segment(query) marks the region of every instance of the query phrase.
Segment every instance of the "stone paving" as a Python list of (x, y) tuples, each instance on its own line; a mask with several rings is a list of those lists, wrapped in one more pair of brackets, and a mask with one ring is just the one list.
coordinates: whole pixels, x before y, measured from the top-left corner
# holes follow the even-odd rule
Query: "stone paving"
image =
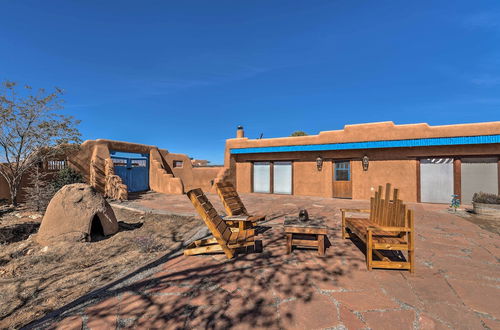
[[(359, 201), (306, 197), (248, 194), (241, 195), (249, 211), (269, 214), (268, 220), (259, 229), (258, 239), (262, 241), (262, 251), (240, 255), (229, 261), (223, 255), (179, 256), (169, 259), (148, 277), (127, 285), (77, 310), (64, 314), (63, 319), (53, 320), (54, 326), (63, 329), (108, 329), (121, 328), (190, 329), (251, 329), (258, 328), (281, 329), (450, 329), (500, 329), (500, 240), (497, 234), (486, 231), (463, 219), (447, 212), (445, 205), (411, 204), (416, 213), (416, 272), (381, 270), (366, 271), (363, 250), (350, 240), (341, 240), (339, 207), (368, 207), (367, 201)], [(305, 206), (311, 215), (325, 215), (328, 220), (330, 246), (325, 257), (318, 257), (315, 250), (295, 250), (287, 256), (282, 225), (284, 215), (295, 214)], [(121, 206), (170, 213), (195, 214), (186, 196), (147, 194)], [(209, 194), (209, 198), (217, 209), (223, 211), (217, 195)]]

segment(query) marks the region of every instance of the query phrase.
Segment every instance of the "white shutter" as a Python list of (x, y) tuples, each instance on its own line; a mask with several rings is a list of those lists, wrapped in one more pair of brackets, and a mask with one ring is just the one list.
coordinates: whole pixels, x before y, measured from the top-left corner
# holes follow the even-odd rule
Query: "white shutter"
[(270, 193), (270, 162), (255, 162), (253, 166), (253, 192), (258, 193)]
[(275, 161), (273, 169), (273, 192), (276, 194), (292, 194), (292, 162), (288, 161)]
[(453, 183), (453, 159), (449, 158), (429, 158), (429, 159), (420, 159), (420, 173), (421, 195), (421, 202), (434, 203), (450, 203), (451, 201), (454, 190)]

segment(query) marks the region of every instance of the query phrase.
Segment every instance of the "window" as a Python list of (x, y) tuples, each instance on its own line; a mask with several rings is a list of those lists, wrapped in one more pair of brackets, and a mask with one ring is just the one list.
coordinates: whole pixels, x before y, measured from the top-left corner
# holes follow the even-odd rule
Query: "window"
[(116, 158), (112, 157), (113, 164), (115, 167), (118, 166), (127, 166), (127, 159), (123, 158)]
[(350, 181), (350, 162), (348, 161), (336, 161), (335, 164), (335, 181)]
[(173, 167), (176, 168), (182, 168), (183, 166), (183, 161), (181, 160), (174, 160), (173, 163)]
[(145, 159), (131, 159), (131, 166), (134, 167), (147, 167), (147, 160)]
[(47, 161), (47, 170), (55, 171), (63, 169), (67, 167), (67, 163), (66, 160), (51, 160)]
[(277, 194), (292, 194), (292, 162), (288, 161), (278, 161), (273, 163), (273, 192)]
[(267, 161), (263, 162), (253, 162), (253, 192), (258, 193), (292, 194), (292, 161), (278, 161), (272, 162)]
[(271, 166), (270, 162), (255, 162), (253, 166), (253, 192), (260, 193), (271, 193), (270, 178), (270, 170)]

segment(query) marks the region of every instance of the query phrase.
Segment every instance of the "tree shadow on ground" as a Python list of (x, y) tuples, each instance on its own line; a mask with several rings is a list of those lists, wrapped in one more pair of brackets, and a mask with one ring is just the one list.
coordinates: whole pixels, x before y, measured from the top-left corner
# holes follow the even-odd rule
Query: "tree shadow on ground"
[[(388, 258), (390, 261), (397, 262), (407, 262), (407, 258), (401, 251), (397, 250), (378, 250), (383, 256)], [(362, 252), (366, 259), (366, 244), (358, 237), (354, 234), (350, 233), (350, 235), (349, 240)], [(377, 256), (374, 253), (373, 258), (373, 260), (379, 260)]]
[(130, 192), (129, 191), (127, 200), (129, 201), (140, 200), (144, 200), (151, 199), (150, 195), (151, 193), (151, 191), (143, 191), (141, 192)]
[[(184, 247), (180, 245), (156, 261), (145, 266), (123, 278), (78, 299), (28, 326), (27, 328), (43, 328), (51, 325), (54, 320), (60, 320), (71, 315), (84, 314), (86, 322), (96, 318), (109, 322), (109, 328), (115, 321), (121, 327), (185, 329), (187, 328), (224, 329), (236, 326), (275, 328), (283, 327), (282, 322), (292, 322), (295, 317), (295, 310), (281, 309), (285, 306), (304, 306), (322, 296), (318, 286), (325, 282), (335, 285), (340, 278), (348, 276), (364, 262), (359, 257), (347, 252), (349, 241), (340, 240), (335, 242), (335, 249), (322, 258), (316, 256), (316, 251), (297, 251), (287, 256), (282, 229), (277, 227), (270, 227), (258, 236), (266, 243), (262, 252), (239, 254), (233, 259), (227, 260), (224, 255), (178, 256)], [(145, 273), (162, 264), (161, 269), (147, 278), (137, 278), (141, 273)], [(132, 278), (137, 279), (130, 283)]]
[(32, 234), (37, 232), (40, 226), (40, 222), (27, 222), (23, 223), (14, 224), (4, 227), (0, 228), (0, 244), (8, 244), (17, 242), (25, 240)]
[[(62, 243), (44, 250), (35, 243), (21, 250), (22, 256), (12, 256), (0, 260), (3, 265), (1, 296), (5, 298), (0, 305), (0, 328), (19, 328), (55, 310), (59, 313), (63, 310), (74, 310), (73, 306), (84, 306), (99, 298), (102, 292), (121, 285), (126, 285), (131, 281), (135, 281), (134, 276), (141, 278), (151, 275), (155, 267), (182, 253), (182, 243), (192, 237), (200, 228), (199, 220), (192, 218), (187, 218), (182, 221), (177, 216), (167, 221), (154, 221), (163, 218), (153, 215), (146, 215), (144, 225), (139, 229), (132, 231), (124, 231), (110, 239), (89, 243)], [(183, 226), (179, 226), (171, 222), (178, 222)], [(33, 248), (32, 254), (25, 254)], [(137, 270), (124, 276), (133, 269)], [(109, 282), (119, 277), (118, 281)], [(64, 309), (57, 309), (64, 304)], [(141, 264), (146, 266), (138, 268)]]

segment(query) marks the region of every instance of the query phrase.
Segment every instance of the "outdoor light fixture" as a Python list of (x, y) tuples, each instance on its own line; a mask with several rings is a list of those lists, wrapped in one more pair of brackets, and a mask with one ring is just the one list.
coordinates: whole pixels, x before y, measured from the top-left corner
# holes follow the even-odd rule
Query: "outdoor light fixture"
[(364, 171), (368, 171), (369, 163), (369, 157), (365, 155), (362, 159), (362, 163), (363, 169)]
[(320, 156), (319, 155), (316, 159), (316, 163), (318, 171), (321, 171), (322, 170), (323, 162), (323, 158)]

